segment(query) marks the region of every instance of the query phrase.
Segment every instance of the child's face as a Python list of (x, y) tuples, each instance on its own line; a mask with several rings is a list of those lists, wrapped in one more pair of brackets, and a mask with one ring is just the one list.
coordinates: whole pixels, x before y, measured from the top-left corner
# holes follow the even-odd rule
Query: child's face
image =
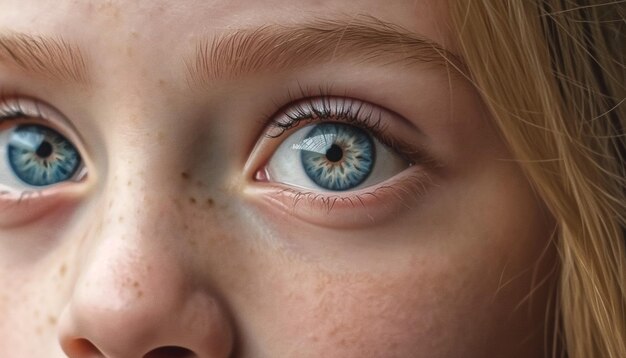
[(441, 1), (147, 0), (3, 0), (0, 6), (0, 80), (3, 118), (0, 128), (0, 357), (15, 357), (149, 357), (530, 357), (542, 353), (548, 284), (540, 285), (554, 263), (548, 245), (551, 221), (491, 123), (475, 89), (440, 58), (444, 54), (419, 39), (433, 41), (454, 54), (456, 47)]

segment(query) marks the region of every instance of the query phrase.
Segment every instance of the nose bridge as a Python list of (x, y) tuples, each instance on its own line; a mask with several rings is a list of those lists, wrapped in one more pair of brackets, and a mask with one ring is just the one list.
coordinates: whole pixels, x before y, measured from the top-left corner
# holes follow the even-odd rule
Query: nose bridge
[(149, 117), (149, 112), (138, 112), (147, 105), (139, 103), (121, 111), (121, 116), (128, 119), (118, 121), (112, 124), (121, 135), (109, 138), (108, 164), (100, 181), (101, 187), (98, 215), (91, 231), (89, 255), (91, 259), (83, 276), (87, 284), (91, 280), (100, 281), (100, 287), (115, 287), (119, 292), (119, 298), (130, 297), (140, 299), (143, 294), (168, 288), (170, 292), (183, 294), (187, 289), (184, 284), (187, 276), (184, 257), (186, 248), (178, 243), (184, 240), (182, 228), (186, 226), (185, 203), (179, 200), (180, 193), (186, 189), (180, 176), (173, 175), (178, 169), (179, 162), (167, 146), (153, 146), (163, 125), (155, 124), (155, 129), (130, 129), (141, 125), (128, 126), (121, 123), (133, 122), (133, 118)]
[[(180, 179), (175, 173), (180, 171), (180, 160), (172, 154), (173, 150), (166, 146), (156, 145), (162, 132), (154, 129), (154, 131), (138, 131), (114, 138), (110, 146), (113, 152), (109, 153), (108, 166), (102, 194), (104, 207), (104, 226), (111, 236), (132, 235), (135, 240), (148, 237), (153, 241), (175, 237), (180, 226), (184, 225), (181, 203), (178, 199), (181, 192), (185, 190)], [(115, 235), (114, 231), (121, 231)]]

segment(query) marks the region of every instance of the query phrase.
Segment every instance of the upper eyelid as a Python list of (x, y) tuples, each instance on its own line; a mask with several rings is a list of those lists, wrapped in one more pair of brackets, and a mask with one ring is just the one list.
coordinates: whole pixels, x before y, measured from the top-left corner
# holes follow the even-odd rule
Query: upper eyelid
[[(394, 150), (410, 163), (420, 165), (432, 169), (444, 167), (442, 160), (433, 154), (432, 150), (423, 144), (417, 141), (413, 143), (402, 139), (390, 129), (393, 119), (383, 120), (386, 116), (393, 117), (397, 121), (409, 123), (405, 118), (393, 111), (373, 103), (352, 97), (347, 93), (343, 96), (330, 95), (330, 90), (320, 89), (317, 96), (310, 97), (305, 89), (300, 88), (301, 95), (305, 97), (295, 101), (293, 95), (289, 95), (290, 100), (289, 104), (283, 106), (266, 120), (268, 124), (264, 130), (265, 136), (270, 139), (277, 138), (301, 125), (298, 119), (288, 119), (291, 123), (280, 124), (280, 117), (285, 115), (288, 110), (299, 103), (309, 106), (315, 101), (321, 101), (325, 104), (335, 101), (342, 104), (348, 103), (368, 106), (372, 112), (378, 113), (377, 117), (373, 115), (350, 118), (347, 122), (344, 118), (331, 116), (319, 118), (317, 121), (336, 120), (361, 127), (371, 132), (381, 143)], [(276, 127), (280, 132), (272, 135), (267, 132)], [(416, 133), (422, 134), (421, 130), (410, 123)], [(304, 119), (305, 124), (313, 120)]]
[[(27, 96), (23, 96), (15, 94), (5, 97), (2, 96), (3, 91), (0, 91), (0, 124), (9, 119), (32, 118), (39, 119), (60, 132), (72, 142), (79, 151), (86, 165), (90, 165), (88, 158), (85, 154), (90, 152), (85, 144), (87, 143), (82, 136), (80, 131), (75, 127), (73, 122), (53, 106)], [(11, 118), (2, 118), (3, 114), (10, 115), (12, 110), (14, 113), (19, 111), (21, 115)]]
[(51, 122), (51, 123), (71, 130), (76, 132), (76, 129), (71, 122), (55, 109), (36, 100), (18, 96), (14, 96), (3, 98), (0, 95), (0, 116), (6, 117), (11, 116), (39, 118)]

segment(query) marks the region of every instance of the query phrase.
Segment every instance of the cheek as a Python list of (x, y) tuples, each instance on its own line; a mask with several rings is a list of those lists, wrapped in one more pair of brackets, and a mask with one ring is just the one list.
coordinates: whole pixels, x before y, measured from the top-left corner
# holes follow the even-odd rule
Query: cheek
[(41, 356), (43, 351), (52, 356), (60, 354), (56, 341), (56, 328), (59, 317), (59, 313), (69, 295), (70, 285), (68, 267), (66, 263), (68, 258), (55, 252), (43, 261), (36, 264), (26, 270), (13, 270), (9, 272), (0, 272), (0, 281), (2, 285), (0, 291), (0, 341), (7, 344), (0, 344), (0, 356), (13, 357), (16, 351), (29, 356)]
[(302, 273), (295, 273), (283, 279), (276, 277), (273, 287), (275, 302), (281, 302), (273, 313), (273, 327), (278, 327), (270, 339), (283, 341), (281, 356), (288, 356), (303, 349), (312, 357), (362, 357), (366, 356), (405, 357), (414, 356), (418, 352), (424, 356), (435, 357), (449, 356), (454, 352), (461, 354), (465, 346), (462, 324), (473, 314), (471, 308), (480, 310), (474, 298), (458, 294), (467, 290), (468, 283), (463, 278), (448, 274), (450, 267), (446, 262), (426, 264), (417, 259), (409, 267), (405, 267), (403, 272), (389, 272), (382, 274), (334, 274), (317, 269)]
[[(323, 255), (316, 264), (299, 260), (267, 259), (262, 261), (273, 264), (258, 268), (265, 273), (262, 286), (247, 307), (256, 306), (257, 310), (248, 315), (262, 318), (255, 331), (265, 342), (275, 342), (271, 356), (350, 357), (378, 356), (393, 357), (434, 357), (535, 356), (541, 353), (544, 338), (543, 325), (551, 282), (546, 281), (554, 267), (554, 253), (548, 250), (551, 224), (542, 208), (534, 199), (523, 179), (497, 176), (497, 180), (483, 180), (486, 194), (465, 198), (460, 194), (441, 211), (440, 222), (428, 215), (428, 220), (415, 220), (417, 226), (397, 228), (396, 235), (411, 237), (400, 254), (381, 247), (368, 263), (351, 260), (344, 272), (331, 271)], [(460, 197), (466, 205), (457, 205)], [(438, 212), (433, 204), (431, 213)]]

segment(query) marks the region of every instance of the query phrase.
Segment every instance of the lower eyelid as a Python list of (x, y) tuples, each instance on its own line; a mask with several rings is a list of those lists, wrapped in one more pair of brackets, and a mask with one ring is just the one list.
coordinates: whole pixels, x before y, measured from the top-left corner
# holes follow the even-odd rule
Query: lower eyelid
[(355, 191), (342, 193), (302, 191), (300, 189), (270, 182), (257, 183), (247, 192), (259, 204), (274, 212), (278, 211), (286, 221), (297, 218), (315, 225), (341, 229), (360, 228), (381, 223), (387, 220), (398, 217), (402, 212), (412, 209), (419, 203), (419, 199), (427, 193), (432, 184), (431, 177), (423, 169), (415, 168), (409, 168), (404, 172), (378, 185)]
[(74, 185), (59, 185), (59, 186), (39, 191), (27, 192), (11, 192), (4, 190), (0, 190), (0, 229), (8, 229), (14, 227), (22, 226), (37, 220), (44, 216), (63, 213), (63, 208), (70, 207), (77, 203), (84, 194), (84, 188)]

